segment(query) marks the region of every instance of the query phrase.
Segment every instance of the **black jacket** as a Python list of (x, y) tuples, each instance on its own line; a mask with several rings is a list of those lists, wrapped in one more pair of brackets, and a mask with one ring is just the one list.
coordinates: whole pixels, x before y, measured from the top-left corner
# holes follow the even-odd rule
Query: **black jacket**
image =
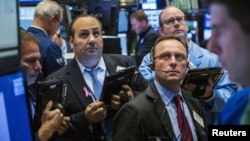
[[(66, 116), (70, 116), (71, 121), (74, 127), (69, 129), (61, 138), (61, 140), (76, 141), (82, 140), (91, 141), (99, 141), (104, 136), (100, 124), (93, 125), (95, 131), (92, 135), (88, 127), (91, 125), (85, 117), (84, 115), (84, 111), (87, 106), (88, 105), (93, 102), (91, 97), (86, 97), (86, 96), (83, 90), (83, 86), (88, 87), (84, 79), (76, 60), (74, 59), (65, 67), (54, 73), (49, 76), (48, 78), (60, 77), (64, 77), (64, 82), (67, 86), (67, 93), (64, 107)], [(134, 66), (135, 63), (132, 57), (119, 55), (112, 55), (103, 55), (103, 57), (107, 70), (109, 74), (113, 74), (116, 72), (117, 66), (127, 67)], [(133, 77), (132, 84), (133, 82), (132, 89), (135, 91), (140, 91), (144, 90), (147, 86), (147, 81), (142, 77), (140, 73), (138, 73)]]

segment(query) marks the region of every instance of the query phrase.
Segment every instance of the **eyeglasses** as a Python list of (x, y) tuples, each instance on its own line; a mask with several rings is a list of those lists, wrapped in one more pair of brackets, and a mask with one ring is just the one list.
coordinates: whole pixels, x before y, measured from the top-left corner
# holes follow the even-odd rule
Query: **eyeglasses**
[(58, 23), (59, 23), (59, 27), (62, 26), (63, 26), (62, 20), (61, 22), (60, 19), (56, 17), (55, 18)]
[(175, 24), (175, 20), (176, 21), (180, 24), (181, 24), (185, 23), (185, 19), (184, 16), (180, 16), (180, 17), (171, 18), (165, 21), (164, 22), (165, 25), (170, 26)]
[(173, 54), (167, 53), (162, 53), (164, 54), (160, 54), (159, 56), (154, 57), (154, 61), (156, 59), (164, 60), (165, 61), (169, 61), (170, 60), (173, 55), (175, 59), (177, 62), (180, 62), (187, 59), (187, 58), (188, 57), (183, 54), (178, 53), (171, 55)]

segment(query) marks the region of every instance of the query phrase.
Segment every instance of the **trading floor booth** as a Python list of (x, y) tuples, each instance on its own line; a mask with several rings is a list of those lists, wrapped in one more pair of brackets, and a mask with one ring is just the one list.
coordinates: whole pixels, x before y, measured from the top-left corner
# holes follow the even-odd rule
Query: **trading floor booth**
[(0, 85), (0, 132), (0, 141), (32, 141), (33, 139), (31, 127), (31, 121), (29, 111), (29, 104), (28, 99), (26, 96), (25, 81), (24, 76), (19, 64), (20, 60), (19, 37), (19, 29), (18, 18), (17, 1), (15, 0), (0, 0), (0, 19), (2, 19), (0, 23)]

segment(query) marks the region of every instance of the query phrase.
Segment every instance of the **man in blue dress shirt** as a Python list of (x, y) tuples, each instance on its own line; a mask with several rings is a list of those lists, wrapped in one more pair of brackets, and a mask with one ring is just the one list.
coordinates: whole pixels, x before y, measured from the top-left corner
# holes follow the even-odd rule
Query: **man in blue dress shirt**
[(223, 108), (218, 121), (219, 124), (239, 124), (245, 109), (249, 100), (250, 90), (250, 81), (249, 77), (250, 67), (249, 61), (250, 51), (249, 43), (250, 45), (250, 28), (249, 24), (250, 20), (250, 15), (249, 17), (250, 10), (249, 5), (247, 5), (245, 0), (240, 0), (236, 1), (232, 0), (209, 0), (210, 5), (211, 17), (211, 22), (213, 30), (211, 39), (210, 40), (210, 49), (218, 54), (220, 60), (223, 67), (228, 70), (229, 75), (230, 79), (241, 84), (244, 87), (241, 91), (230, 98)]
[[(176, 37), (181, 38), (188, 44), (188, 53), (189, 57), (188, 59), (190, 63), (190, 68), (198, 68), (219, 67), (220, 65), (217, 55), (199, 46), (187, 38), (187, 34), (188, 28), (187, 24), (185, 21), (185, 16), (183, 12), (179, 9), (173, 6), (165, 8), (160, 15), (160, 32), (165, 35), (172, 35)], [(223, 77), (214, 89), (210, 88), (209, 90), (207, 87), (207, 92), (200, 97), (200, 102), (202, 103), (204, 108), (206, 112), (207, 124), (211, 124), (215, 123), (217, 119), (222, 107), (227, 101), (237, 90), (237, 85), (229, 81), (227, 72), (225, 70)], [(150, 62), (151, 64), (150, 54), (147, 54), (144, 58), (141, 65), (139, 69), (142, 74), (148, 81), (153, 82), (155, 73), (149, 66)]]
[[(121, 108), (115, 116), (114, 120), (113, 137), (113, 141), (154, 141), (158, 140), (167, 141), (189, 141), (189, 139), (196, 141), (206, 141), (206, 130), (204, 118), (204, 112), (198, 100), (190, 97), (190, 93), (181, 89), (180, 84), (185, 76), (189, 63), (187, 59), (188, 56), (186, 44), (181, 41), (180, 39), (173, 36), (163, 36), (157, 39), (156, 44), (151, 51), (153, 60), (153, 64), (152, 67), (156, 70), (154, 82), (144, 91)], [(181, 97), (182, 101), (180, 105), (182, 110), (178, 109), (178, 105), (175, 101), (176, 97)], [(181, 117), (185, 118), (180, 122)], [(189, 129), (184, 126), (185, 125), (189, 126)], [(182, 112), (183, 116), (179, 116)]]

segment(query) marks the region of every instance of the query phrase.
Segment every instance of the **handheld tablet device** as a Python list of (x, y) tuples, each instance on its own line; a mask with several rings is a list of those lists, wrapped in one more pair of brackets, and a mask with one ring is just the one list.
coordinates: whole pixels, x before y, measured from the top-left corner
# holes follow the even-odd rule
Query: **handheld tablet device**
[(122, 85), (126, 84), (130, 85), (132, 78), (135, 72), (135, 66), (133, 66), (119, 71), (114, 74), (111, 75), (106, 77), (103, 85), (103, 89), (102, 93), (101, 100), (104, 101), (105, 105), (110, 105), (111, 98), (111, 94), (118, 94), (119, 92), (119, 91), (123, 90)]
[(221, 78), (223, 74), (224, 74), (222, 69), (219, 67), (213, 67), (211, 68), (193, 69), (189, 70), (186, 75), (181, 85), (182, 88), (185, 89), (184, 86), (187, 84), (192, 84), (196, 85), (196, 87), (192, 94), (193, 97), (197, 98), (201, 96), (205, 93), (206, 87), (208, 84), (209, 77), (213, 83), (213, 86), (211, 87), (215, 87)]

